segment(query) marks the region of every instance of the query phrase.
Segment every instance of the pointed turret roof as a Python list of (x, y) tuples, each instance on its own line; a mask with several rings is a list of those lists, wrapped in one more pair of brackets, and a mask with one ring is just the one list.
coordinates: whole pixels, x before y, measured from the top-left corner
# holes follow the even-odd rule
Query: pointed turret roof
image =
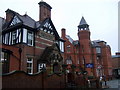
[(87, 23), (83, 16), (82, 16), (81, 20), (79, 24), (80, 25), (86, 25)]

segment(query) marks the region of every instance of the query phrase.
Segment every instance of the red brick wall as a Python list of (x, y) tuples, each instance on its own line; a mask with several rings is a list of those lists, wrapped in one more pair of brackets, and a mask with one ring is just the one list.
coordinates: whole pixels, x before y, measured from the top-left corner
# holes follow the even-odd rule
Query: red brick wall
[(45, 73), (40, 73), (32, 75), (29, 75), (22, 71), (17, 71), (15, 72), (14, 72), (8, 75), (4, 75), (2, 78), (2, 88), (63, 88), (64, 86), (64, 75), (60, 75), (60, 76), (55, 74), (51, 76), (48, 76), (48, 74), (44, 72)]
[(13, 52), (14, 53), (10, 54), (10, 69), (9, 70), (10, 72), (14, 70), (19, 70), (19, 62), (20, 60), (19, 49), (17, 45), (15, 46), (11, 46), (3, 44), (2, 47), (2, 48), (7, 49)]

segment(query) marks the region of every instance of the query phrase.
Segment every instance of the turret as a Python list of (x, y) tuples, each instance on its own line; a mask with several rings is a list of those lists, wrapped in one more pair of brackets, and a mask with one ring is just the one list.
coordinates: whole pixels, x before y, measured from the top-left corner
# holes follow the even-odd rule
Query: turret
[(89, 39), (90, 41), (90, 35), (89, 26), (84, 18), (85, 17), (82, 17), (80, 22), (78, 26), (78, 34), (79, 40), (82, 39)]

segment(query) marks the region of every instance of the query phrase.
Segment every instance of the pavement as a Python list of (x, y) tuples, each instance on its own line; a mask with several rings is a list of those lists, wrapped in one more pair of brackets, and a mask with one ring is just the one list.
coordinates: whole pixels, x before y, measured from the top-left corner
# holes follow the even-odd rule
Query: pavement
[(120, 90), (120, 79), (113, 79), (115, 80), (106, 81), (106, 86), (104, 81), (102, 84), (102, 88), (106, 89), (107, 90)]

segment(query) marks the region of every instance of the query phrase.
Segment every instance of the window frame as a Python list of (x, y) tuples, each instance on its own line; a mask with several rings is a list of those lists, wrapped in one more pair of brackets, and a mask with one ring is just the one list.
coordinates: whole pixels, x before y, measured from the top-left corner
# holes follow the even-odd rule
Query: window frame
[[(33, 74), (33, 58), (29, 57), (27, 59), (27, 73), (29, 74)], [(29, 66), (28, 68), (28, 64), (32, 64)], [(29, 69), (30, 71), (31, 72), (28, 71)]]
[[(27, 30), (27, 43), (29, 46), (33, 46), (34, 45), (34, 32)], [(29, 40), (30, 40), (30, 43), (29, 43)], [(31, 33), (31, 34), (30, 34)], [(30, 36), (29, 36), (30, 35)]]
[(59, 42), (60, 51), (63, 52), (64, 52), (64, 42), (60, 41)]
[[(12, 31), (12, 44), (16, 44), (16, 38), (17, 38), (17, 30), (14, 31)], [(13, 35), (15, 35), (13, 36)], [(14, 37), (15, 36), (15, 37)]]
[[(9, 68), (10, 66), (9, 66), (10, 65), (10, 54), (6, 52), (3, 51), (1, 52), (1, 61), (0, 62), (2, 63), (2, 73), (9, 73)], [(5, 55), (5, 54), (7, 54)], [(5, 56), (6, 56), (6, 57)]]
[(96, 47), (96, 53), (99, 54), (101, 53), (101, 47)]
[(38, 63), (38, 72), (41, 72), (43, 67), (45, 67), (44, 69), (46, 69), (46, 65), (45, 63)]

